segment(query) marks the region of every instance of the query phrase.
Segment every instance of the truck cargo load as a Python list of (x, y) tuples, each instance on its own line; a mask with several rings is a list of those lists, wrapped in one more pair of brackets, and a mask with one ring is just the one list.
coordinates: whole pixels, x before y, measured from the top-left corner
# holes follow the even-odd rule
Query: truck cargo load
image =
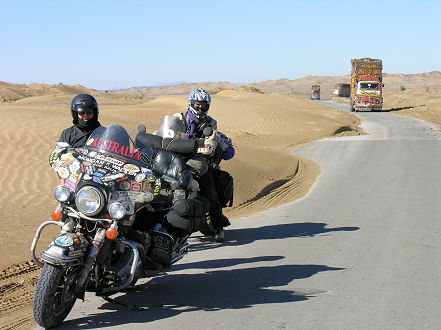
[(378, 111), (382, 111), (383, 102), (382, 89), (384, 85), (382, 82), (382, 61), (379, 59), (364, 58), (360, 59), (351, 59), (351, 64), (352, 68), (351, 73), (351, 84), (350, 97), (351, 111), (359, 111), (363, 110)]
[(334, 89), (333, 94), (338, 97), (350, 97), (350, 95), (351, 85), (348, 83), (339, 83), (335, 85)]

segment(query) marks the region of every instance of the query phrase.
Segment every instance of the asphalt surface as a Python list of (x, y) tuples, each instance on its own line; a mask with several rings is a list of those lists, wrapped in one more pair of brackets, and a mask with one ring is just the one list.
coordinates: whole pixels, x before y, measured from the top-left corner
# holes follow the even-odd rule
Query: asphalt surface
[[(133, 310), (87, 293), (85, 303), (79, 300), (61, 328), (184, 329), (441, 329), (441, 170), (441, 134), (432, 124), (392, 113), (355, 113), (363, 120), (363, 128), (372, 134), (366, 136), (325, 139), (311, 144), (294, 152), (320, 164), (323, 171), (310, 193), (299, 201), (233, 223), (227, 230), (225, 243), (218, 244), (207, 238), (199, 237), (191, 239), (192, 251), (166, 274), (141, 282), (137, 289), (113, 296), (119, 303), (135, 305), (145, 310)], [(348, 106), (323, 100), (318, 102), (349, 112)]]

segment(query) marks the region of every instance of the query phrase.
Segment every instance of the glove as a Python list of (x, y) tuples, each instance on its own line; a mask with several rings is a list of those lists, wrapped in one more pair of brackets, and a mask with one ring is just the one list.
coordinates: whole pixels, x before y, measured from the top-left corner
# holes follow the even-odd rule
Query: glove
[(212, 156), (214, 154), (215, 150), (219, 143), (219, 135), (216, 130), (213, 130), (213, 132), (211, 136), (205, 138), (204, 141), (204, 145), (203, 147), (199, 147), (197, 152), (208, 156)]

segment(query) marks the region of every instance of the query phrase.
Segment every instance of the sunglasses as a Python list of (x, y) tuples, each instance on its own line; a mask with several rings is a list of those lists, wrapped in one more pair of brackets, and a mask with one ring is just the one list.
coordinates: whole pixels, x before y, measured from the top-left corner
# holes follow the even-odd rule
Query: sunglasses
[(196, 109), (200, 110), (204, 110), (208, 109), (209, 104), (208, 106), (207, 102), (192, 102), (193, 108)]
[(81, 116), (82, 117), (86, 115), (90, 115), (94, 112), (90, 111), (80, 111), (79, 113), (78, 111), (78, 116)]

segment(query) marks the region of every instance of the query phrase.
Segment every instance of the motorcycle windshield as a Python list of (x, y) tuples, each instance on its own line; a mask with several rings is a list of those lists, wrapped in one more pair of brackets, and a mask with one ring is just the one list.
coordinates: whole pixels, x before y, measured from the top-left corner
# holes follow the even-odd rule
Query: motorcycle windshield
[(175, 116), (164, 116), (155, 134), (160, 136), (164, 138), (170, 138), (179, 137), (178, 135), (184, 134), (185, 130), (186, 132), (185, 124)]
[(116, 157), (126, 157), (131, 159), (140, 160), (141, 156), (145, 159), (151, 160), (152, 150), (150, 146), (146, 146), (141, 150), (135, 149), (129, 135), (124, 127), (117, 125), (111, 125), (107, 127), (102, 126), (95, 129), (89, 138), (86, 144), (87, 149), (109, 154)]

